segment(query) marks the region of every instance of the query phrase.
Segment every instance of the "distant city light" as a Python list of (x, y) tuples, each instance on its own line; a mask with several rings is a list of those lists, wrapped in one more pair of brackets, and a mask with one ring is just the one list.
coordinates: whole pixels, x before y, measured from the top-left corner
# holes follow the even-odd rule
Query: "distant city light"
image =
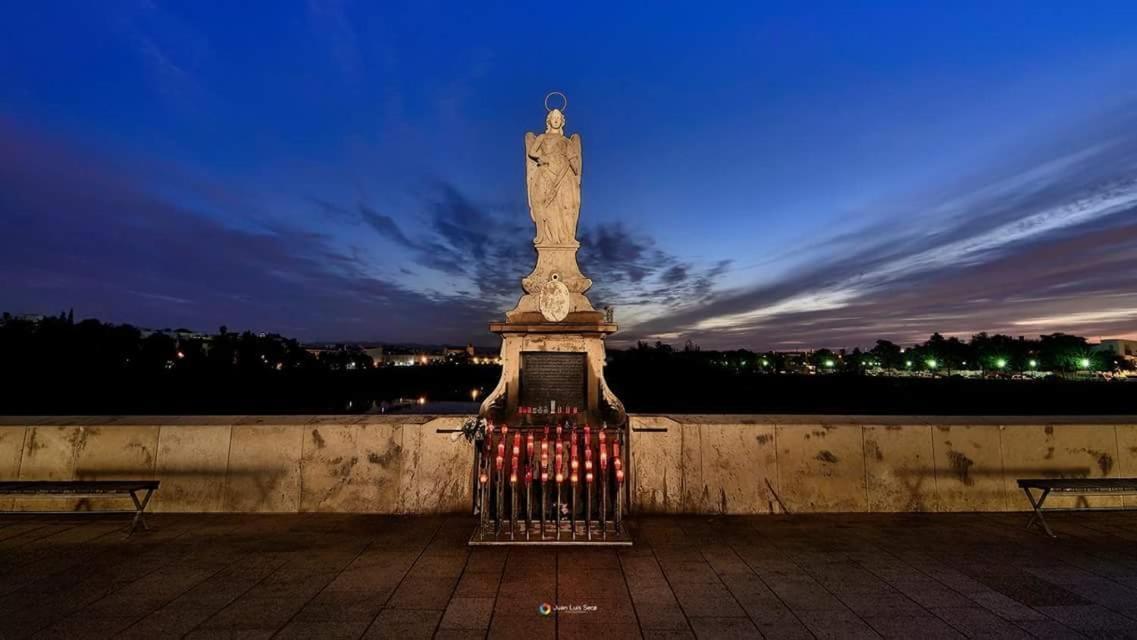
[(1081, 368), (1085, 369), (1089, 369), (1091, 364), (1091, 362), (1089, 358), (1081, 358), (1080, 360), (1080, 364)]
[(185, 355), (182, 351), (178, 351), (176, 354), (177, 358), (181, 359), (185, 357)]
[(1001, 369), (1005, 368), (1007, 364), (1007, 361), (1003, 358), (998, 358), (996, 361), (996, 366)]
[(1029, 367), (1033, 369), (1037, 367), (1037, 361), (1033, 359), (1030, 359), (1028, 365), (1029, 363)]
[(913, 362), (911, 360), (907, 360), (905, 363), (906, 367), (910, 367), (909, 368), (913, 365)]
[(767, 366), (768, 364), (768, 360), (764, 358), (761, 361), (762, 366)]
[(929, 368), (933, 369), (937, 367), (937, 361), (934, 359), (930, 359), (926, 361), (926, 363)]
[(834, 367), (835, 363), (832, 359), (828, 359), (824, 361), (824, 363), (825, 367), (830, 368)]
[(471, 395), (472, 401), (476, 401), (479, 393), (478, 389), (472, 389), (471, 391)]
[(418, 403), (421, 407), (421, 405), (425, 405), (426, 399), (425, 397), (419, 397), (418, 399)]

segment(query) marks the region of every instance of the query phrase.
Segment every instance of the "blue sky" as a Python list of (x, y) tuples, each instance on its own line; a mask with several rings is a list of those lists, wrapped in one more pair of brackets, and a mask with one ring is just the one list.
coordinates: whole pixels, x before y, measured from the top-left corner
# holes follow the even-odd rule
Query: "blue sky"
[(555, 88), (569, 94), (568, 128), (585, 139), (581, 265), (594, 282), (593, 303), (615, 305), (623, 341), (644, 338), (757, 348), (869, 345), (878, 336), (911, 343), (935, 331), (963, 335), (982, 330), (1031, 335), (1063, 330), (1099, 338), (1137, 334), (1137, 7), (1132, 3), (856, 3), (540, 4), (521, 11), (512, 3), (270, 3), (19, 3), (0, 12), (0, 309), (46, 313), (74, 306), (77, 315), (155, 327), (234, 328), (277, 331), (305, 339), (492, 343), (484, 327), (511, 306), (533, 261), (524, 195), (522, 136), (542, 127), (544, 93)]

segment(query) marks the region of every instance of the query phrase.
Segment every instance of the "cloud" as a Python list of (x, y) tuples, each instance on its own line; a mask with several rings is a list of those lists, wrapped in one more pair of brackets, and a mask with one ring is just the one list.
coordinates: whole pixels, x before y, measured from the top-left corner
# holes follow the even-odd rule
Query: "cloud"
[[(713, 292), (704, 303), (653, 318), (632, 329), (636, 337), (679, 336), (712, 345), (765, 347), (792, 342), (816, 346), (848, 346), (870, 343), (879, 336), (914, 342), (935, 331), (963, 334), (980, 331), (1032, 332), (1071, 331), (1096, 336), (1133, 333), (1137, 284), (1137, 135), (1130, 129), (1103, 127), (1108, 139), (1081, 139), (1077, 147), (1056, 150), (998, 179), (983, 182), (883, 221), (878, 219), (858, 230), (839, 232), (793, 251), (804, 265), (771, 283), (739, 291)], [(1123, 112), (1119, 120), (1132, 121), (1133, 113)]]
[(221, 325), (279, 332), (305, 339), (372, 339), (464, 342), (497, 311), (474, 297), (429, 295), (368, 274), (368, 265), (307, 230), (278, 226), (253, 229), (232, 228), (134, 185), (129, 174), (109, 170), (100, 158), (0, 121), (0, 268), (5, 280), (0, 306), (13, 311), (38, 311), (74, 307), (79, 315), (154, 327), (185, 326), (208, 329)]
[[(534, 268), (536, 255), (532, 245), (533, 230), (527, 212), (519, 206), (492, 207), (477, 203), (448, 182), (436, 182), (419, 197), (422, 215), (418, 233), (407, 233), (394, 217), (379, 213), (366, 204), (359, 204), (357, 216), (346, 208), (314, 198), (310, 200), (332, 217), (350, 216), (396, 246), (407, 250), (418, 265), (442, 274), (464, 278), (482, 301), (500, 306), (502, 313), (523, 293), (519, 282)], [(649, 236), (633, 233), (618, 223), (583, 227), (578, 235), (582, 245), (578, 256), (582, 271), (597, 284), (588, 294), (597, 307), (616, 300), (622, 306), (666, 307), (706, 297), (731, 264), (726, 259), (701, 268), (658, 248)], [(402, 220), (412, 217), (404, 213)]]

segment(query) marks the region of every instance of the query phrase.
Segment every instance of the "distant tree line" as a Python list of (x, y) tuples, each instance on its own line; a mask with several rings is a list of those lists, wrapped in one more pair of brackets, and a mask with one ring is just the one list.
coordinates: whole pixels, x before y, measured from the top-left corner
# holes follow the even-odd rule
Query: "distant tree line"
[[(403, 402), (462, 401), (466, 411), (496, 385), (501, 368), (452, 362), (436, 366), (374, 367), (370, 356), (358, 349), (307, 350), (295, 340), (276, 335), (232, 332), (225, 328), (208, 335), (182, 329), (153, 332), (91, 320), (75, 321), (69, 312), (41, 319), (0, 318), (0, 414), (57, 414), (330, 413), (386, 410)], [(905, 348), (883, 340), (870, 350), (833, 351), (821, 350), (790, 353), (703, 350), (691, 342), (678, 349), (660, 342), (609, 351), (606, 379), (631, 412), (698, 413), (909, 413), (926, 414), (1137, 413), (1134, 384), (1089, 384), (1053, 376), (1046, 380), (958, 379), (956, 371), (982, 369), (995, 378), (1010, 378), (997, 373), (1010, 371), (1071, 372), (1078, 379), (1087, 366), (1098, 373), (1130, 365), (1108, 354), (1092, 351), (1084, 338), (1056, 333), (1033, 340), (979, 334), (966, 341), (934, 335), (924, 343)], [(878, 375), (888, 370), (917, 372), (937, 379)], [(835, 375), (803, 375), (825, 371)]]
[(966, 341), (936, 333), (923, 343), (906, 348), (887, 340), (878, 340), (873, 348), (863, 351), (858, 347), (849, 351), (822, 349), (794, 352), (735, 350), (703, 350), (689, 340), (681, 350), (659, 341), (652, 344), (641, 341), (635, 347), (622, 351), (610, 350), (610, 360), (623, 363), (659, 363), (667, 361), (681, 362), (690, 367), (722, 367), (772, 373), (800, 373), (806, 370), (858, 373), (874, 370), (925, 372), (950, 375), (953, 371), (976, 370), (997, 373), (1027, 372), (1133, 371), (1134, 363), (1111, 352), (1095, 351), (1084, 337), (1060, 333), (1041, 335), (1036, 339), (984, 333), (976, 334)]

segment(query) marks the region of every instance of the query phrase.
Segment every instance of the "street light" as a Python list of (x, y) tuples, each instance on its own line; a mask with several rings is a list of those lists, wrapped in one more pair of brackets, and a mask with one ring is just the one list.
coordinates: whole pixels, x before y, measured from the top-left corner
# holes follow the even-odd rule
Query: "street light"
[(926, 362), (927, 366), (931, 369), (935, 369), (937, 366), (937, 361), (934, 359), (928, 359)]
[(835, 364), (833, 360), (829, 359), (828, 359), (824, 361), (824, 366), (828, 368), (833, 368)]
[(1037, 366), (1037, 361), (1034, 359), (1030, 359), (1032, 360), (1029, 360), (1028, 364), (1031, 369), (1035, 369)]
[(998, 369), (1003, 369), (1006, 367), (1007, 363), (1006, 359), (1002, 358), (998, 358), (995, 363)]
[(1079, 363), (1082, 369), (1089, 369), (1091, 364), (1090, 359), (1084, 357), (1080, 359)]
[(471, 391), (471, 395), (472, 401), (476, 401), (479, 393), (478, 389), (472, 389)]

